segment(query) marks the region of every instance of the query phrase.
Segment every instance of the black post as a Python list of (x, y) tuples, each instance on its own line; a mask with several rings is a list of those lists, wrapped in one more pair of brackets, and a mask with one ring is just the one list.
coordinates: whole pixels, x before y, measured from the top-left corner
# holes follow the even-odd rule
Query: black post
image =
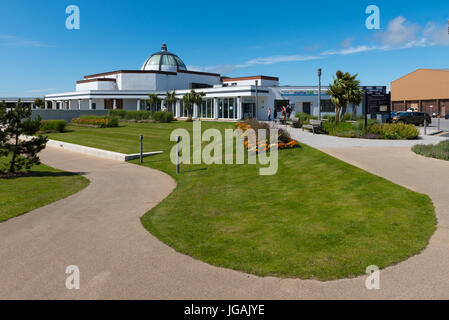
[(364, 125), (366, 131), (367, 125), (367, 116), (368, 102), (368, 98), (366, 88), (364, 91), (364, 103), (365, 101), (364, 106)]
[(180, 172), (180, 167), (179, 154), (179, 150), (180, 136), (178, 136), (177, 139), (177, 158), (176, 173), (179, 174)]
[(143, 161), (143, 136), (141, 133), (140, 138), (140, 162), (142, 165)]

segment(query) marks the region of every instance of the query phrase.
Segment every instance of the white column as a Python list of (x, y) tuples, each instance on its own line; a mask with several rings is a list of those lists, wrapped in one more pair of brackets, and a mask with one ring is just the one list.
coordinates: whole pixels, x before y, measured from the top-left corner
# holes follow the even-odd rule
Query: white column
[(141, 110), (141, 100), (139, 99), (137, 99), (137, 110)]
[(69, 100), (69, 110), (72, 110), (72, 100)]
[(218, 98), (214, 98), (213, 101), (213, 117), (214, 119), (218, 119), (219, 118), (218, 111)]
[(198, 118), (198, 106), (195, 102), (193, 105), (193, 118)]
[(92, 103), (92, 98), (90, 98), (89, 101), (89, 110), (92, 110), (92, 106), (93, 108)]
[(51, 100), (51, 109), (55, 109), (55, 104), (54, 100)]
[(78, 99), (78, 110), (81, 110), (81, 101), (82, 100)]
[(161, 99), (161, 111), (162, 111), (164, 107), (165, 101), (164, 99)]
[(180, 111), (181, 107), (181, 102), (180, 100), (176, 100), (175, 115), (176, 119), (177, 118), (181, 117), (181, 109)]
[(117, 108), (117, 100), (115, 99), (113, 99), (113, 109), (116, 110)]
[(237, 119), (240, 120), (243, 118), (242, 102), (242, 98), (241, 97), (237, 97)]

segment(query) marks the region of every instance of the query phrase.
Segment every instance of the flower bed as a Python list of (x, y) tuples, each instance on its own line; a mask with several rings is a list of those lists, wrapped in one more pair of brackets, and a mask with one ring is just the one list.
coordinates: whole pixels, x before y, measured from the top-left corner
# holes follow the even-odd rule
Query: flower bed
[(87, 117), (87, 116), (83, 117), (72, 119), (71, 124), (86, 126), (98, 128), (114, 127), (118, 127), (118, 118), (114, 117), (97, 117), (91, 116)]
[[(301, 145), (295, 140), (291, 139), (289, 135), (285, 130), (281, 129), (279, 133), (278, 139), (280, 140), (277, 145), (277, 149), (288, 149), (297, 148)], [(245, 149), (256, 152), (261, 151), (270, 152), (271, 148), (275, 147), (277, 144), (270, 144), (269, 141), (270, 137), (267, 133), (267, 141), (259, 141), (255, 144), (251, 144), (246, 138), (244, 142)], [(257, 135), (259, 129), (267, 129), (267, 127), (255, 129), (248, 123), (240, 122), (236, 123), (236, 127), (242, 131), (245, 132), (250, 129), (254, 130)], [(242, 138), (245, 138), (245, 137), (242, 133)]]

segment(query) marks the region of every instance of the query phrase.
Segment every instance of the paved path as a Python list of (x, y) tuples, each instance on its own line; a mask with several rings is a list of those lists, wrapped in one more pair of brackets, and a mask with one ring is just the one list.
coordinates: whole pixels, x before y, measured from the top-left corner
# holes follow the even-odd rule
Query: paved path
[(419, 139), (413, 140), (377, 140), (350, 138), (345, 138), (320, 134), (315, 134), (315, 135), (308, 131), (302, 131), (302, 129), (298, 129), (287, 126), (280, 126), (288, 131), (293, 139), (294, 139), (318, 149), (329, 148), (367, 147), (411, 147), (417, 144), (436, 144), (448, 138), (435, 136), (420, 136)]
[[(74, 153), (48, 148), (42, 155), (43, 162), (57, 168), (83, 173), (92, 182), (87, 188), (73, 196), (0, 224), (0, 299), (29, 299), (201, 299), (296, 299), (359, 298), (363, 299), (400, 298), (449, 298), (449, 198), (446, 191), (449, 178), (449, 162), (422, 158), (411, 153), (408, 148), (364, 148), (363, 152), (358, 148), (329, 149), (325, 151), (372, 172), (431, 196), (435, 204), (439, 221), (438, 230), (432, 238), (429, 247), (421, 254), (381, 272), (381, 290), (370, 291), (365, 288), (365, 277), (328, 282), (304, 281), (295, 279), (261, 278), (239, 272), (211, 266), (179, 253), (160, 242), (141, 226), (139, 218), (159, 201), (168, 195), (175, 186), (174, 180), (164, 174), (154, 170), (130, 164), (98, 159)], [(65, 288), (65, 268), (69, 265), (78, 265), (81, 273), (81, 290), (69, 290)]]

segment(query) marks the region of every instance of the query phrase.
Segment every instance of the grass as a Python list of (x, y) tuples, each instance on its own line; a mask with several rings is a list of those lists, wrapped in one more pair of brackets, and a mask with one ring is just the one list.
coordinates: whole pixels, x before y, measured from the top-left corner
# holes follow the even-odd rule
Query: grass
[[(310, 147), (279, 151), (279, 172), (273, 176), (259, 176), (257, 165), (182, 165), (182, 175), (175, 175), (175, 167), (169, 160), (169, 151), (172, 145), (168, 138), (172, 129), (179, 127), (191, 128), (191, 123), (178, 122), (169, 124), (124, 124), (121, 128), (105, 129), (76, 128), (72, 132), (61, 134), (50, 134), (51, 138), (122, 152), (134, 153), (138, 148), (138, 134), (142, 133), (145, 137), (145, 151), (166, 150), (163, 154), (145, 159), (144, 165), (172, 174), (178, 184), (173, 193), (141, 219), (144, 226), (162, 241), (179, 251), (211, 264), (263, 276), (272, 276), (327, 280), (351, 277), (364, 274), (367, 266), (376, 265), (381, 268), (394, 264), (420, 252), (426, 246), (435, 229), (436, 222), (433, 205), (426, 195), (419, 194), (345, 163)], [(203, 122), (203, 128), (215, 127), (221, 130), (232, 127), (232, 124)]]
[(449, 140), (445, 140), (435, 145), (416, 145), (411, 149), (417, 154), (432, 158), (449, 161)]
[[(69, 196), (77, 192), (86, 187), (90, 183), (87, 179), (76, 174), (58, 170), (41, 164), (32, 168), (31, 172), (26, 175), (13, 178), (4, 179), (0, 179), (0, 222), (2, 222)], [(0, 162), (6, 162), (5, 157)]]

